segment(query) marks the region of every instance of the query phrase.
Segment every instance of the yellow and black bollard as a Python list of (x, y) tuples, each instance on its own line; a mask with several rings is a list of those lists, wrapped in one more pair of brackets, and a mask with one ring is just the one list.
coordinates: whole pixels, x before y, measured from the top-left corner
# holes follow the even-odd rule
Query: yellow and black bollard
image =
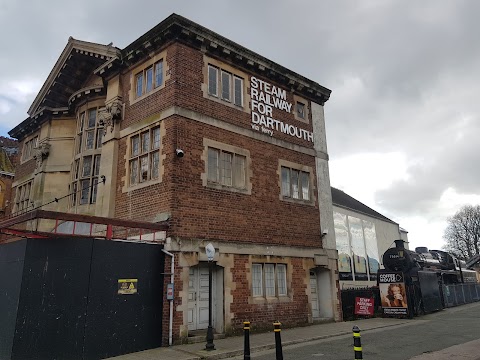
[(363, 359), (362, 348), (361, 343), (360, 330), (356, 324), (353, 328), (354, 349), (355, 356), (355, 360), (359, 359)]
[(249, 338), (250, 326), (250, 322), (245, 320), (244, 325), (244, 360), (250, 360), (250, 343)]
[(273, 323), (274, 327), (275, 336), (276, 354), (276, 360), (283, 360), (283, 356), (281, 340), (281, 334), (280, 336), (281, 328), (281, 323), (277, 321)]

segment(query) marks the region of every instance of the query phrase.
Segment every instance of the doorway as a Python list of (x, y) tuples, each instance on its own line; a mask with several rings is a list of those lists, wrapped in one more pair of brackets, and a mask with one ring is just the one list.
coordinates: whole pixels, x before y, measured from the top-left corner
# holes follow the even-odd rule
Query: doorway
[[(208, 264), (202, 264), (202, 263), (197, 266), (190, 267), (189, 272), (188, 307), (188, 328), (190, 331), (208, 329), (209, 317), (209, 273)], [(215, 294), (216, 286), (215, 276), (212, 276), (212, 293)], [(212, 310), (212, 323), (215, 316), (215, 306)]]
[(310, 277), (311, 299), (312, 317), (314, 321), (320, 317), (319, 301), (318, 296), (318, 281), (316, 273), (314, 271), (310, 271)]

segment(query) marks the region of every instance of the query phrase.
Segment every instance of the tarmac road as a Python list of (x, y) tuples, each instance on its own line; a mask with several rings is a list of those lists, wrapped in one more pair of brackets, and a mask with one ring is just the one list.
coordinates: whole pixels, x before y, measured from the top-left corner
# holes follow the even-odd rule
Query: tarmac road
[[(361, 332), (361, 338), (363, 350), (363, 359), (370, 360), (444, 360), (449, 359), (480, 360), (480, 303), (474, 303), (445, 310), (417, 318), (409, 323), (387, 328), (370, 330)], [(283, 347), (283, 359), (288, 360), (304, 360), (308, 359), (331, 360), (350, 360), (354, 358), (353, 339), (351, 335), (344, 335)], [(262, 351), (251, 354), (251, 360), (270, 360), (275, 359), (275, 350)], [(234, 359), (243, 359), (242, 355)]]

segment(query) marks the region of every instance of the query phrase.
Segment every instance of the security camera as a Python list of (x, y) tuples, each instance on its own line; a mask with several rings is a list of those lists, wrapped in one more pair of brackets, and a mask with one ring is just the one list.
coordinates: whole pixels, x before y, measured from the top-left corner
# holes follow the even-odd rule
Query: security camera
[(176, 151), (175, 152), (177, 157), (182, 158), (184, 155), (184, 151), (181, 149), (176, 149)]
[(326, 236), (328, 233), (328, 229), (324, 229), (322, 232), (322, 237)]

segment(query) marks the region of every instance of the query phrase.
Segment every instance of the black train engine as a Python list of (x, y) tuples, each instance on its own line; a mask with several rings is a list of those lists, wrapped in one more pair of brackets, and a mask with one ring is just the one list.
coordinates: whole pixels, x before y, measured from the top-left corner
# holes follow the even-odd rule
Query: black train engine
[(441, 283), (447, 285), (459, 283), (476, 283), (476, 271), (468, 270), (464, 261), (459, 259), (447, 252), (439, 250), (429, 250), (425, 247), (418, 247), (413, 251), (404, 248), (404, 240), (395, 240), (396, 247), (387, 249), (383, 256), (383, 264), (385, 268), (390, 271), (402, 271), (406, 276), (413, 275), (420, 270), (435, 272), (439, 278)]
[(467, 270), (465, 263), (447, 252), (439, 250), (429, 250), (424, 247), (418, 247), (413, 251), (404, 248), (404, 240), (395, 240), (396, 247), (387, 249), (383, 256), (383, 265), (387, 271), (392, 271), (403, 272), (409, 300), (409, 310), (415, 315), (436, 311), (444, 308), (443, 285), (448, 285), (460, 283), (469, 283), (476, 282), (476, 276), (475, 271)]

